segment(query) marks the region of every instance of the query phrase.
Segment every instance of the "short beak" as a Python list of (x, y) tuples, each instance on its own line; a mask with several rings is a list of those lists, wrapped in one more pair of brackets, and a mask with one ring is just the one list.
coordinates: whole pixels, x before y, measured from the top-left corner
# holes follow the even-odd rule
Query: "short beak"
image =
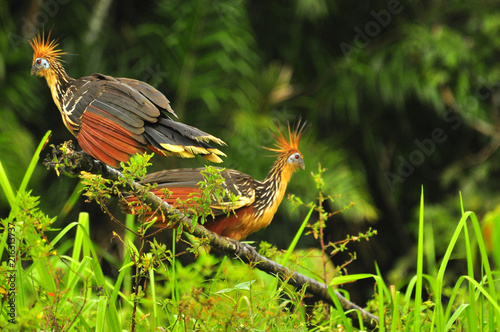
[(34, 64), (31, 69), (31, 75), (36, 75), (38, 73), (39, 69), (40, 68), (37, 68)]
[(301, 169), (305, 169), (305, 164), (303, 160), (300, 160), (298, 164), (298, 165)]

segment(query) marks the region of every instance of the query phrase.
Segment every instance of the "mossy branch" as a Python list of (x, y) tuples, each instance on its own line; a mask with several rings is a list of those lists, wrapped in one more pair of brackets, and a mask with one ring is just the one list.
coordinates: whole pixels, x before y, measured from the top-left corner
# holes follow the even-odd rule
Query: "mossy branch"
[[(298, 288), (306, 287), (306, 292), (331, 305), (335, 305), (328, 291), (328, 286), (320, 282), (293, 271), (259, 254), (252, 246), (235, 240), (220, 236), (199, 225), (193, 225), (190, 218), (150, 192), (135, 181), (127, 180), (124, 189), (133, 193), (138, 197), (144, 197), (144, 203), (148, 205), (154, 210), (160, 210), (169, 217), (170, 222), (174, 227), (183, 224), (188, 231), (196, 237), (205, 238), (210, 246), (231, 257), (236, 257), (248, 264), (271, 275), (277, 276), (291, 285)], [(58, 173), (74, 176), (79, 175), (82, 171), (98, 175), (109, 180), (117, 181), (124, 178), (121, 172), (112, 168), (82, 152), (75, 152), (70, 145), (63, 145), (63, 148), (54, 148), (53, 155), (44, 161), (44, 165)], [(358, 321), (358, 315), (355, 311), (359, 312), (365, 327), (371, 330), (376, 329), (379, 323), (378, 317), (349, 301), (335, 290), (336, 296), (349, 317), (353, 319), (355, 325)]]

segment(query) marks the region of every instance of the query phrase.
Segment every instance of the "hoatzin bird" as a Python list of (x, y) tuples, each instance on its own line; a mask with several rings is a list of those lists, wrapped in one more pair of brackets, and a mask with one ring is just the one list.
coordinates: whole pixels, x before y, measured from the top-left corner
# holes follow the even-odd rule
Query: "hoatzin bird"
[(159, 155), (191, 158), (197, 154), (202, 155), (207, 161), (222, 162), (218, 155), (225, 155), (207, 143), (211, 141), (224, 145), (223, 141), (196, 128), (172, 120), (165, 112), (177, 117), (165, 96), (147, 83), (128, 78), (116, 78), (101, 74), (94, 74), (77, 79), (70, 78), (66, 73), (60, 61), (60, 56), (66, 54), (58, 49), (57, 41), (50, 41), (50, 32), (48, 37), (37, 35), (30, 42), (34, 52), (31, 74), (45, 77), (54, 101), (62, 116), (63, 121), (68, 130), (75, 136), (82, 149), (90, 155), (114, 168), (120, 168), (120, 162), (127, 162), (132, 155), (143, 152), (148, 148)]
[[(305, 127), (299, 123), (294, 131), (288, 127), (288, 140), (283, 132), (278, 128), (277, 133), (273, 132), (276, 141), (275, 148), (265, 148), (277, 153), (277, 159), (265, 180), (259, 181), (244, 173), (233, 169), (225, 169), (220, 173), (224, 180), (223, 188), (239, 198), (231, 204), (227, 196), (222, 202), (212, 198), (211, 206), (212, 216), (202, 225), (208, 229), (220, 235), (239, 240), (245, 239), (248, 235), (269, 225), (273, 218), (284, 196), (287, 186), (293, 173), (299, 168), (305, 169), (302, 155), (298, 148), (301, 137)], [(197, 168), (193, 169), (183, 169), (167, 170), (148, 174), (141, 183), (159, 184), (151, 191), (175, 207), (182, 210), (185, 201), (194, 194), (199, 194), (198, 184), (205, 179), (201, 173), (205, 168)], [(136, 197), (130, 195), (125, 197), (124, 210), (129, 213), (137, 214), (141, 207)], [(159, 215), (150, 211), (146, 214), (153, 214), (159, 218), (155, 226), (167, 227), (168, 223)], [(228, 205), (233, 209), (232, 213), (227, 212)], [(169, 193), (165, 196), (166, 187)]]

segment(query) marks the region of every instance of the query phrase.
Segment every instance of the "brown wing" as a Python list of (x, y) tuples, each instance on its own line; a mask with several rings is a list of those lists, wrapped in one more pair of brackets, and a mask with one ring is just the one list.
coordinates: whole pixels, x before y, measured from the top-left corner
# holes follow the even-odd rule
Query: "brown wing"
[[(206, 168), (194, 168), (190, 169), (185, 169), (169, 170), (148, 174), (141, 183), (157, 183), (159, 191), (166, 188), (173, 193), (165, 200), (170, 204), (175, 205), (177, 198), (184, 200), (191, 193), (199, 193), (198, 182), (205, 180), (201, 172)], [(255, 180), (248, 175), (238, 171), (226, 169), (220, 173), (224, 180), (223, 187), (230, 193), (239, 197), (236, 202), (232, 203), (226, 195), (222, 200), (214, 198), (211, 203), (211, 207), (215, 216), (225, 214), (225, 208), (230, 207), (236, 210), (252, 204), (255, 199)]]
[(168, 101), (160, 92), (144, 82), (124, 78), (116, 79), (112, 77), (99, 74), (94, 74), (74, 81), (66, 93), (63, 100), (63, 108), (66, 115), (65, 124), (76, 137), (82, 148), (89, 154), (113, 167), (119, 167), (120, 161), (126, 161), (135, 153), (144, 151), (146, 147), (161, 155), (168, 156), (172, 155), (192, 158), (196, 154), (204, 155), (206, 159), (220, 162), (218, 155), (225, 155), (206, 142), (211, 141), (223, 144), (221, 140), (193, 127), (171, 120), (161, 109), (175, 116)]
[(170, 106), (170, 101), (159, 91), (150, 85), (144, 82), (133, 79), (127, 78), (117, 78), (117, 80), (128, 85), (139, 92), (153, 103), (163, 111), (167, 112), (177, 117), (177, 116)]
[[(203, 168), (194, 168), (190, 169), (185, 169), (169, 170), (148, 174), (141, 183), (158, 183), (157, 189), (153, 190), (155, 194), (163, 199), (168, 203), (174, 206), (178, 207), (178, 199), (184, 201), (194, 193), (199, 194), (198, 182), (205, 180), (200, 171), (206, 170)], [(211, 206), (214, 216), (225, 215), (228, 207), (237, 210), (250, 205), (255, 201), (255, 180), (249, 176), (241, 172), (233, 170), (223, 170), (220, 175), (225, 179), (223, 186), (229, 192), (239, 197), (233, 204), (226, 195), (222, 200), (212, 199)], [(126, 196), (126, 202), (136, 202), (138, 199), (132, 196)], [(167, 197), (163, 196), (166, 188), (172, 193)]]

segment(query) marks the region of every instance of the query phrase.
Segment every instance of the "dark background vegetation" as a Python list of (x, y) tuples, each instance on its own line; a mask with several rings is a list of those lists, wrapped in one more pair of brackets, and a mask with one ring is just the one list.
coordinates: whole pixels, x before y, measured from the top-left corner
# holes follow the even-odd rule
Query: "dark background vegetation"
[[(311, 124), (301, 146), (307, 168), (294, 176), (287, 190), (310, 202), (316, 195), (310, 171), (317, 171), (319, 163), (329, 170), (324, 174), (327, 194), (342, 195), (328, 208), (333, 211), (354, 202), (354, 207), (330, 220), (325, 237), (329, 241), (337, 241), (372, 227), (378, 230), (378, 236), (350, 247), (357, 253), (357, 260), (348, 266), (348, 273), (375, 272), (375, 261), (389, 281), (397, 284), (412, 274), (410, 267), (414, 266), (417, 211), (422, 184), (425, 192), (426, 222), (433, 227), (438, 256), (442, 252), (459, 218), (459, 191), (463, 196), (467, 207), (481, 216), (498, 206), (499, 154), (499, 74), (500, 20), (499, 3), (490, 1), (328, 1), (324, 0), (256, 1), (231, 0), (103, 1), (50, 0), (14, 1), (0, 0), (0, 159), (14, 185), (18, 186), (36, 146), (46, 130), (52, 130), (51, 145), (72, 139), (62, 122), (44, 80), (30, 76), (32, 53), (28, 40), (38, 31), (52, 32), (68, 55), (64, 57), (66, 70), (71, 77), (79, 77), (96, 72), (144, 80), (164, 92), (182, 121), (218, 136), (228, 143), (224, 166), (241, 170), (259, 179), (265, 177), (274, 160), (261, 147), (273, 144), (268, 129), (274, 119), (284, 123), (301, 117)], [(41, 198), (41, 208), (51, 216), (58, 216), (57, 227), (75, 220), (79, 211), (89, 211), (95, 238), (107, 250), (112, 251), (111, 230), (118, 227), (93, 204), (87, 204), (81, 196), (75, 204), (66, 204), (79, 180), (57, 176), (40, 164), (29, 187)], [(270, 228), (250, 236), (249, 240), (267, 241), (281, 248), (287, 246), (305, 216), (306, 209), (290, 214), (291, 205), (284, 201)], [(156, 158), (153, 169), (203, 166), (203, 159), (188, 160)], [(364, 289), (358, 286), (351, 291), (354, 299), (366, 299), (372, 291), (370, 282)], [(0, 194), (0, 217), (7, 216), (9, 207), (4, 196)], [(349, 259), (348, 255), (336, 255), (334, 260), (338, 265)], [(317, 246), (316, 241), (310, 237), (301, 246)]]

